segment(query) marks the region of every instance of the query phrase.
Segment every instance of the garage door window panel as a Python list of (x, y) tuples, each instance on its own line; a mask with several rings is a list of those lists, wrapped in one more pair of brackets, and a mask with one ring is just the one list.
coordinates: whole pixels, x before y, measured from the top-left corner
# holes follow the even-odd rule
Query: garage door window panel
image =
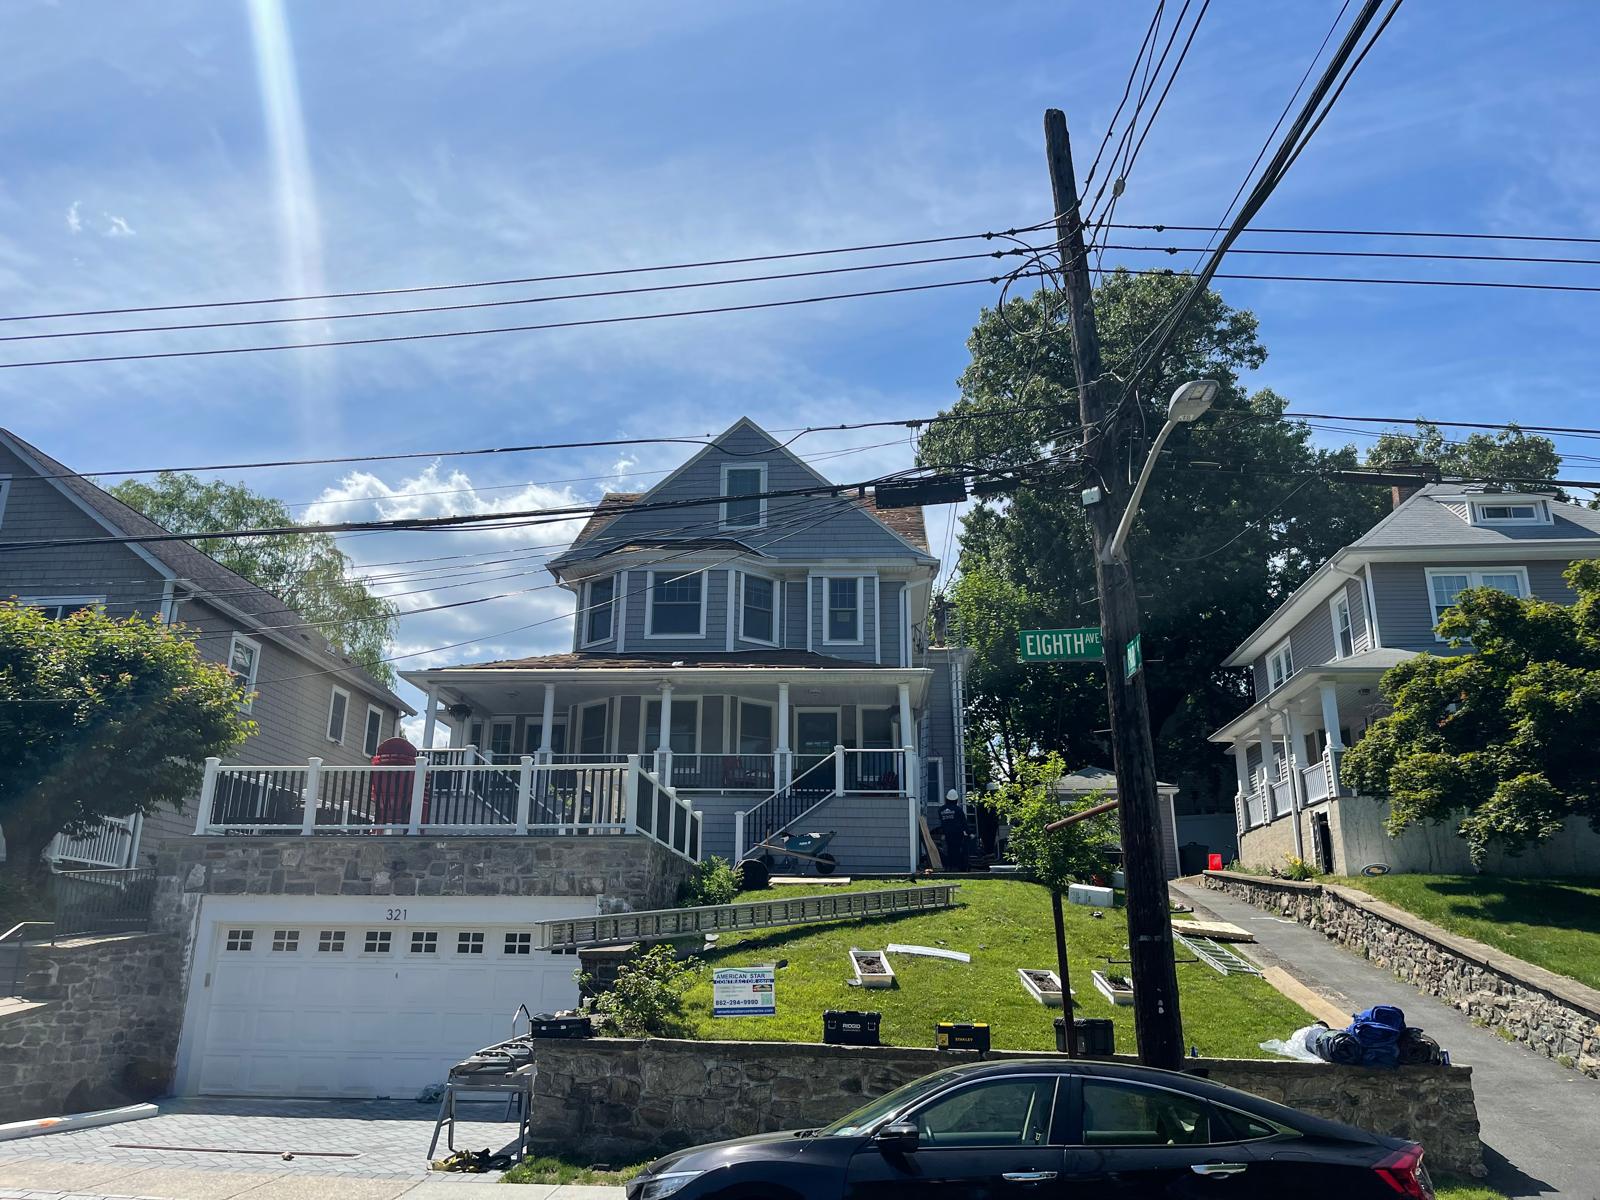
[(473, 931), (463, 931), (458, 933), (457, 946), (457, 953), (467, 955), (482, 955), (484, 951), (484, 944), (485, 936), (483, 932)]
[(324, 953), (343, 953), (345, 946), (345, 930), (324, 930), (319, 932), (318, 941), (318, 951)]
[(367, 931), (363, 948), (364, 953), (381, 953), (386, 954), (391, 950), (392, 935), (390, 931), (385, 930), (381, 931)]
[(225, 950), (231, 952), (248, 952), (252, 950), (253, 936), (253, 930), (245, 929), (231, 929), (227, 931), (225, 942)]
[(525, 932), (512, 932), (505, 935), (504, 953), (508, 955), (526, 955), (531, 954), (531, 933)]
[(438, 933), (433, 931), (413, 931), (411, 935), (411, 954), (437, 954), (438, 940)]
[(271, 948), (273, 952), (297, 952), (299, 943), (299, 930), (274, 930)]

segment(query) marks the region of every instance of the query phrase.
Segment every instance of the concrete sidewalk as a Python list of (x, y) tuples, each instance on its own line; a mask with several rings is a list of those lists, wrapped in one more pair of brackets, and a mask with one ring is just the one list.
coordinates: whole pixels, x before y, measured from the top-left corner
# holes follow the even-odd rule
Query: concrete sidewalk
[(1280, 966), (1346, 1014), (1378, 1004), (1393, 1004), (1450, 1052), (1454, 1062), (1471, 1066), (1490, 1185), (1512, 1197), (1572, 1197), (1578, 1200), (1600, 1200), (1600, 1083), (1477, 1027), (1453, 1007), (1426, 995), (1303, 925), (1267, 913), (1229, 895), (1189, 884), (1173, 883), (1171, 889), (1199, 912), (1213, 915), (1252, 931), (1258, 942), (1248, 950), (1264, 966)]

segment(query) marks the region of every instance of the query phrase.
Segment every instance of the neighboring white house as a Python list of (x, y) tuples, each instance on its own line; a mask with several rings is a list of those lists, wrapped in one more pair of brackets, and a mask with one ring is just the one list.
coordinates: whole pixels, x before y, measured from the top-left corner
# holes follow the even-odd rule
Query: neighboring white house
[[(1394, 870), (1457, 872), (1471, 870), (1466, 845), (1451, 826), (1412, 827), (1396, 840), (1382, 827), (1388, 806), (1379, 798), (1354, 796), (1339, 774), (1341, 755), (1386, 708), (1378, 687), (1385, 670), (1415, 655), (1458, 653), (1434, 632), (1436, 623), (1462, 590), (1479, 585), (1566, 604), (1576, 600), (1561, 575), (1571, 561), (1600, 556), (1600, 512), (1561, 501), (1551, 494), (1499, 492), (1445, 482), (1395, 496), (1396, 506), (1375, 528), (1334, 554), (1229, 656), (1224, 665), (1251, 669), (1256, 702), (1210, 736), (1233, 754), (1237, 771), (1236, 814), (1242, 864), (1253, 867), (1281, 866), (1286, 854), (1305, 858), (1322, 870), (1346, 875), (1380, 863)], [(1495, 853), (1486, 869), (1509, 874), (1600, 874), (1600, 840), (1585, 822), (1573, 821), (1561, 835), (1518, 856)]]

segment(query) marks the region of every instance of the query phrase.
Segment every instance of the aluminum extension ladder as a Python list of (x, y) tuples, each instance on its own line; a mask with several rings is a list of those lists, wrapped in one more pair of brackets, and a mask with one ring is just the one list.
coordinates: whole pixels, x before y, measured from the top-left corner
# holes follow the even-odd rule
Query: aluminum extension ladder
[(1239, 974), (1260, 976), (1262, 972), (1258, 966), (1236, 953), (1229, 947), (1211, 938), (1193, 937), (1174, 931), (1174, 940), (1191, 952), (1200, 960), (1224, 976)]

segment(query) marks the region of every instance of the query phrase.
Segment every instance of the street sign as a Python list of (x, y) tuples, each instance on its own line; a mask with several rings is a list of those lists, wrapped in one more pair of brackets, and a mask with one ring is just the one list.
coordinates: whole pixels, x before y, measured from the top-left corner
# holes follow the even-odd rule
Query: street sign
[(762, 1016), (775, 1015), (775, 968), (772, 963), (745, 968), (720, 969), (713, 972), (713, 1017)]
[(1124, 661), (1125, 679), (1131, 680), (1141, 667), (1143, 662), (1142, 655), (1141, 635), (1137, 635), (1125, 646)]
[(1022, 661), (1100, 661), (1104, 656), (1100, 629), (1096, 627), (1044, 630), (1025, 630), (1019, 632), (1020, 656)]

